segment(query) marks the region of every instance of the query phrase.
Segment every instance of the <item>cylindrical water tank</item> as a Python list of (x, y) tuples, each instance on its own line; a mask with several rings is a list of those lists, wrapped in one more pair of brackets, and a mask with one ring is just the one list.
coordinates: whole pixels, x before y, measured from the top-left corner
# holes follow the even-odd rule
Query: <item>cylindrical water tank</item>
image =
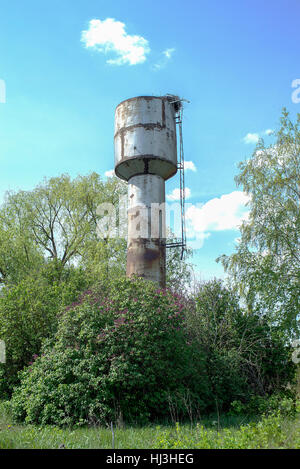
[(176, 121), (175, 120), (176, 106), (174, 103), (174, 97), (165, 96), (161, 97), (142, 96), (133, 98), (124, 101), (117, 106), (115, 114), (115, 172), (117, 176), (124, 180), (128, 181), (132, 176), (140, 174), (155, 174), (161, 176), (165, 181), (173, 176), (177, 171)]

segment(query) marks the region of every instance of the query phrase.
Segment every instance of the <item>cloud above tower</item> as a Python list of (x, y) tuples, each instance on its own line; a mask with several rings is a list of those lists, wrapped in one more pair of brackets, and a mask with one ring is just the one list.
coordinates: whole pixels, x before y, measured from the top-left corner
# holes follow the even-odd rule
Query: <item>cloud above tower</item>
[(90, 48), (106, 55), (116, 56), (112, 58), (108, 58), (106, 62), (111, 65), (135, 65), (143, 63), (146, 59), (146, 55), (150, 52), (150, 48), (148, 40), (141, 36), (137, 35), (132, 35), (127, 33), (125, 24), (112, 18), (108, 18), (104, 20), (92, 19), (90, 22), (87, 30), (82, 31), (81, 40), (84, 44), (86, 48)]
[(156, 71), (161, 69), (164, 68), (173, 56), (176, 50), (175, 48), (167, 48), (161, 52), (159, 60), (153, 65), (152, 66), (152, 70), (156, 70)]

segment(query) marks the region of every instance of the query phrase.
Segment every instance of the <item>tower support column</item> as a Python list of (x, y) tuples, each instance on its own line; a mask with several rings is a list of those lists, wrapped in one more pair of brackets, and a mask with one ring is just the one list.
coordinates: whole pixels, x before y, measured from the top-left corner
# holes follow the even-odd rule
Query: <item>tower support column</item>
[(136, 275), (158, 283), (164, 289), (166, 282), (166, 258), (165, 235), (165, 181), (160, 175), (142, 174), (131, 177), (128, 182), (128, 240), (127, 263), (127, 276)]

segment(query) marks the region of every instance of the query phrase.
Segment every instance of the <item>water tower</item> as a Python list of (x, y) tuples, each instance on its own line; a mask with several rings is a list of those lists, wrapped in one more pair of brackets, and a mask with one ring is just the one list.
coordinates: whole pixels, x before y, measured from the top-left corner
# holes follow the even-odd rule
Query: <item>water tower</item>
[(181, 184), (182, 202), (184, 202), (183, 160), (177, 163), (177, 150), (176, 123), (181, 122), (181, 101), (177, 96), (167, 95), (158, 97), (150, 96), (141, 96), (125, 100), (118, 105), (115, 112), (115, 174), (120, 178), (128, 182), (128, 239), (127, 262), (127, 276), (136, 275), (157, 282), (161, 287), (165, 287), (166, 275), (166, 248), (171, 246), (166, 244), (165, 223), (165, 181), (175, 175), (179, 168), (181, 172)]

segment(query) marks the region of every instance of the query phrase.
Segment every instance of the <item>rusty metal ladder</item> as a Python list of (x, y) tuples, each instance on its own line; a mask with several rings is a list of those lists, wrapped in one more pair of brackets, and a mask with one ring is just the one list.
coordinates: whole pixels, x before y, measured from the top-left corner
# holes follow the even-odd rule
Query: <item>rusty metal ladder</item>
[(182, 102), (184, 101), (190, 103), (185, 99), (180, 99), (180, 98), (170, 102), (174, 104), (179, 103), (178, 109), (176, 113), (175, 119), (178, 126), (179, 132), (179, 162), (177, 166), (179, 171), (180, 179), (180, 198), (181, 220), (181, 241), (166, 243), (166, 248), (181, 247), (181, 260), (182, 260), (187, 247), (186, 238), (186, 232), (185, 209), (185, 184), (184, 161), (183, 133), (182, 131), (183, 113), (183, 107)]

